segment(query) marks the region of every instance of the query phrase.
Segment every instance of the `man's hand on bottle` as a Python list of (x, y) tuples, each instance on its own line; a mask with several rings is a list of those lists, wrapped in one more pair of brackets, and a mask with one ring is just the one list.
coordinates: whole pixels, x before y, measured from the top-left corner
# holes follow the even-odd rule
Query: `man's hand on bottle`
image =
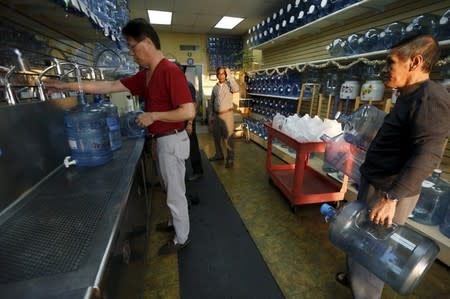
[(374, 222), (374, 223), (383, 225), (387, 227), (389, 227), (392, 225), (394, 216), (395, 214), (397, 202), (383, 198), (377, 202), (372, 208), (369, 214), (369, 219)]
[(153, 117), (152, 113), (150, 112), (146, 112), (139, 114), (137, 118), (136, 119), (136, 124), (141, 127), (147, 127), (149, 126), (156, 121)]

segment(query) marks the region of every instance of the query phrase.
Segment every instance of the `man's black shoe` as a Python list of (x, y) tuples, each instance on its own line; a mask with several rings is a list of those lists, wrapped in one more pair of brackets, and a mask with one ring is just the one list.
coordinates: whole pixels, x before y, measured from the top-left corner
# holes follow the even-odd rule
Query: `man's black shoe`
[(174, 232), (174, 226), (172, 225), (168, 225), (168, 223), (166, 222), (161, 222), (163, 223), (158, 223), (156, 226), (156, 231), (163, 232)]
[(176, 253), (180, 250), (185, 247), (189, 244), (190, 240), (185, 240), (187, 241), (183, 244), (175, 244), (173, 240), (169, 240), (167, 244), (163, 245), (159, 250), (158, 255), (167, 255), (171, 254)]

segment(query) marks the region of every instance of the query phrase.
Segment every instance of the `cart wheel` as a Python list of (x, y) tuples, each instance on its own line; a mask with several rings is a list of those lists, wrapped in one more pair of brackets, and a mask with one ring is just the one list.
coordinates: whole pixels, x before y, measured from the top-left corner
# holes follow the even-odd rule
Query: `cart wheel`
[(297, 211), (297, 206), (292, 204), (290, 206), (291, 211), (295, 214)]

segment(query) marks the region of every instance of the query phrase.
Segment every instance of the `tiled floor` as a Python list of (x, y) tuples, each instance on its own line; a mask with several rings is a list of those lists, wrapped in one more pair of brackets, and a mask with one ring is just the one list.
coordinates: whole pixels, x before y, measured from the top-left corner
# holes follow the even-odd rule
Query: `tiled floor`
[[(236, 157), (234, 168), (226, 170), (221, 162), (214, 162), (214, 167), (235, 206), (286, 298), (313, 299), (351, 298), (349, 290), (336, 283), (334, 279), (335, 273), (343, 269), (344, 263), (344, 254), (330, 243), (327, 237), (327, 225), (320, 216), (318, 204), (300, 206), (295, 214), (291, 210), (287, 201), (277, 189), (269, 183), (265, 168), (266, 151), (252, 142), (247, 143), (240, 139), (236, 141)], [(152, 203), (152, 229), (147, 264), (147, 273), (145, 277), (144, 298), (180, 298), (178, 283), (178, 265), (176, 256), (157, 257), (157, 249), (169, 238), (167, 234), (154, 232), (154, 225), (166, 218), (167, 212), (164, 201), (164, 195), (158, 188), (154, 188)], [(450, 298), (450, 270), (439, 263), (435, 263), (413, 295), (405, 297), (400, 296), (386, 286), (382, 299), (401, 298)], [(214, 146), (210, 133), (199, 133), (200, 147), (209, 156), (214, 153)]]

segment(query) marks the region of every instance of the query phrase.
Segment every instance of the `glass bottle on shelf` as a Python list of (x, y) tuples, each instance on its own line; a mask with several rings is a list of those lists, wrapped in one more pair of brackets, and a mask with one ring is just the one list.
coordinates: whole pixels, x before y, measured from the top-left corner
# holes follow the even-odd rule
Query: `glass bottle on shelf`
[(358, 39), (358, 43), (359, 47), (360, 48), (362, 53), (367, 52), (371, 52), (379, 50), (385, 47), (381, 44), (379, 39), (379, 35), (381, 31), (381, 29), (376, 28), (372, 28), (367, 31)]
[(420, 223), (428, 225), (439, 225), (444, 219), (450, 196), (450, 185), (445, 181), (441, 179), (442, 170), (438, 169), (434, 169), (432, 175), (423, 181), (420, 196), (412, 215), (412, 219)]
[(439, 22), (439, 32), (438, 39), (441, 40), (446, 40), (450, 39), (450, 9), (449, 9), (440, 17)]
[(401, 40), (402, 40), (405, 34), (405, 28), (407, 24), (400, 22), (394, 22), (386, 26), (386, 27), (383, 31), (379, 33), (379, 37), (380, 41), (384, 47), (385, 49), (389, 49)]
[(375, 67), (376, 66), (368, 65), (365, 73), (368, 74), (366, 82), (362, 85), (361, 90), (360, 97), (362, 101), (382, 101), (384, 94), (384, 84), (381, 78), (380, 74), (380, 70)]
[(430, 34), (437, 38), (439, 31), (439, 25), (437, 16), (432, 15), (428, 14), (424, 14), (416, 17), (406, 26), (405, 31), (405, 37), (408, 37), (423, 33), (426, 34)]

